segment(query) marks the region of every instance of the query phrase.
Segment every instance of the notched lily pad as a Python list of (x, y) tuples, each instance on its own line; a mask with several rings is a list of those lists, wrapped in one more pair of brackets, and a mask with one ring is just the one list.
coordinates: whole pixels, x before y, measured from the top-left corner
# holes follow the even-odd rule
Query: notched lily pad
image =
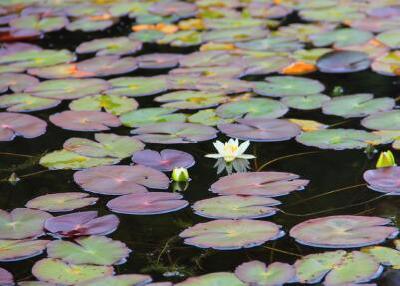
[(88, 206), (93, 205), (97, 202), (98, 198), (93, 197), (89, 197), (87, 193), (71, 192), (66, 193), (59, 193), (49, 194), (37, 197), (27, 202), (25, 206), (29, 208), (52, 212), (65, 212), (70, 211)]
[(27, 93), (15, 93), (13, 94), (8, 94), (0, 96), (0, 108), (7, 108), (7, 111), (12, 112), (28, 112), (39, 111), (51, 108), (57, 106), (62, 102), (59, 100), (45, 98), (41, 98), (31, 95)]
[(41, 254), (46, 248), (46, 245), (50, 242), (47, 240), (4, 240), (0, 239), (0, 261), (3, 262), (18, 261), (30, 258)]
[(145, 150), (136, 152), (132, 157), (132, 161), (137, 164), (150, 167), (162, 171), (171, 171), (175, 168), (188, 168), (192, 167), (195, 163), (193, 156), (188, 153), (182, 151), (170, 149), (165, 149), (159, 152), (152, 150), (147, 149)]
[(186, 118), (186, 115), (181, 113), (174, 113), (176, 109), (167, 108), (152, 107), (148, 108), (143, 108), (126, 113), (120, 116), (120, 119), (123, 125), (129, 127), (138, 127), (146, 125), (158, 123), (173, 122), (185, 122)]
[(0, 141), (12, 141), (16, 136), (20, 136), (28, 139), (37, 137), (42, 135), (46, 132), (47, 124), (44, 120), (38, 118), (30, 115), (8, 112), (0, 112)]
[(400, 167), (394, 166), (393, 167), (381, 168), (369, 170), (365, 171), (363, 175), (364, 180), (368, 183), (369, 188), (379, 192), (387, 193), (391, 195), (400, 195), (400, 183), (399, 179), (400, 173)]

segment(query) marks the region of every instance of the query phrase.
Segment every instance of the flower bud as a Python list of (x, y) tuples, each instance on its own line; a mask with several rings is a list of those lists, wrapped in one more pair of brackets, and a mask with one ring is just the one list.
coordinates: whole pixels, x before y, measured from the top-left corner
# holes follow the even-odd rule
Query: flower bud
[(178, 182), (185, 182), (189, 180), (190, 179), (189, 176), (188, 170), (185, 168), (174, 168), (172, 174), (172, 180)]
[(396, 164), (395, 159), (393, 153), (389, 150), (390, 151), (382, 152), (381, 152), (378, 160), (376, 166), (376, 168), (382, 168), (396, 166)]

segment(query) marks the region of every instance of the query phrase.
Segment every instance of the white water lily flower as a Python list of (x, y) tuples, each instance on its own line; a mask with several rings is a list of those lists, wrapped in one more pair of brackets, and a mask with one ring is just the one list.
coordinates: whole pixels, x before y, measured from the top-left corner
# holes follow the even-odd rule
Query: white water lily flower
[(244, 154), (250, 144), (249, 140), (244, 142), (239, 145), (239, 141), (238, 139), (234, 139), (230, 138), (228, 142), (224, 143), (221, 143), (223, 142), (217, 140), (217, 141), (213, 143), (214, 146), (218, 152), (217, 154), (208, 154), (205, 156), (209, 158), (213, 158), (217, 159), (222, 158), (227, 162), (231, 162), (235, 160), (236, 159), (253, 159), (256, 157), (248, 154)]

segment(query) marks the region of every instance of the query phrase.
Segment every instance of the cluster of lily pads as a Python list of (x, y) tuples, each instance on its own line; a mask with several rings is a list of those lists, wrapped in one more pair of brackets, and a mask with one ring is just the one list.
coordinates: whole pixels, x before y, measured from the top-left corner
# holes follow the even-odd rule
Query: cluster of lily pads
[[(169, 286), (170, 282), (153, 283), (150, 276), (138, 274), (114, 275), (114, 266), (125, 262), (132, 252), (124, 243), (107, 237), (118, 227), (119, 220), (116, 214), (98, 216), (96, 211), (73, 211), (96, 204), (100, 196), (115, 196), (107, 201), (107, 207), (112, 213), (134, 215), (157, 215), (182, 210), (190, 205), (181, 193), (167, 192), (171, 181), (166, 173), (178, 168), (190, 168), (196, 163), (192, 154), (174, 149), (154, 150), (146, 147), (153, 144), (189, 144), (212, 140), (221, 134), (237, 139), (262, 142), (295, 140), (301, 144), (322, 149), (363, 149), (371, 145), (390, 144), (400, 150), (400, 112), (393, 97), (376, 97), (368, 92), (335, 96), (318, 80), (304, 77), (312, 73), (344, 74), (368, 70), (387, 76), (400, 76), (400, 5), (396, 1), (308, 0), (201, 0), (191, 1), (163, 0), (159, 1), (93, 0), (87, 1), (5, 0), (0, 3), (0, 71), (0, 141), (12, 141), (18, 136), (28, 139), (45, 135), (49, 123), (67, 131), (94, 132), (92, 138), (74, 137), (67, 139), (60, 149), (49, 152), (40, 159), (40, 164), (51, 170), (75, 169), (73, 180), (84, 192), (51, 193), (31, 199), (23, 207), (10, 211), (0, 210), (0, 262), (24, 260), (47, 252), (47, 256), (33, 264), (32, 273), (38, 281), (20, 281), (21, 286), (89, 285), (126, 286), (138, 285)], [(388, 219), (355, 215), (330, 216), (307, 220), (286, 231), (285, 227), (263, 219), (280, 212), (277, 198), (304, 189), (309, 182), (292, 173), (267, 171), (231, 174), (220, 178), (208, 190), (218, 196), (194, 202), (191, 207), (196, 215), (212, 220), (187, 227), (179, 235), (187, 245), (218, 250), (229, 250), (255, 247), (289, 234), (299, 244), (320, 248), (362, 248), (358, 250), (337, 250), (308, 255), (298, 259), (293, 265), (277, 262), (267, 265), (259, 261), (246, 262), (236, 268), (235, 273), (221, 272), (190, 278), (175, 285), (265, 286), (298, 283), (333, 285), (361, 285), (379, 276), (384, 267), (400, 268), (400, 250), (396, 240), (396, 248), (372, 246), (397, 237), (399, 231)], [(129, 35), (108, 36), (80, 42), (73, 50), (45, 48), (33, 42), (60, 32), (95, 32), (110, 29), (122, 21), (128, 21), (132, 27)], [(398, 195), (400, 167), (391, 167), (365, 171), (364, 178), (371, 189), (391, 195)], [(291, 109), (306, 114), (310, 110), (318, 110), (326, 115), (359, 120), (363, 129), (342, 129), (312, 120), (285, 117)], [(186, 52), (146, 53), (152, 45), (181, 49)], [(14, 279), (7, 270), (0, 268), (0, 285), (14, 285)], [(294, 14), (300, 18), (300, 23), (281, 24)], [(155, 75), (139, 77), (140, 72), (150, 72)], [(62, 106), (68, 108), (59, 112), (51, 111)], [(142, 99), (149, 99), (153, 104), (143, 104)], [(45, 119), (41, 111), (51, 112)]]

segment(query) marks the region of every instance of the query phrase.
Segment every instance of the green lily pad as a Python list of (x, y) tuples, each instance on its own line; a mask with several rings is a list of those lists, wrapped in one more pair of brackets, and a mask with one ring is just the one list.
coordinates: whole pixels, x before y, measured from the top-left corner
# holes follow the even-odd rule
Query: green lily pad
[(380, 74), (386, 75), (389, 76), (396, 76), (400, 74), (400, 51), (396, 50), (394, 50), (386, 53), (378, 57), (372, 62), (371, 66), (372, 70)]
[(111, 89), (107, 91), (107, 94), (112, 95), (119, 95), (135, 97), (142, 96), (147, 96), (156, 94), (167, 90), (167, 82), (165, 76), (155, 76), (153, 77), (122, 77), (109, 80), (109, 82), (111, 85)]
[(245, 286), (245, 284), (236, 277), (233, 273), (225, 272), (219, 272), (215, 273), (212, 273), (196, 277), (192, 277), (180, 283), (174, 284), (177, 286)]
[(367, 247), (362, 249), (362, 252), (366, 253), (374, 257), (376, 261), (377, 261), (383, 265), (392, 267), (396, 269), (400, 269), (400, 252), (397, 250), (392, 248), (380, 246), (370, 246), (372, 247)]
[(129, 37), (135, 40), (140, 41), (146, 43), (154, 43), (162, 39), (165, 35), (166, 34), (162, 32), (157, 30), (144, 30), (140, 31), (133, 33), (130, 34)]
[(55, 212), (62, 212), (71, 211), (80, 208), (95, 204), (99, 198), (89, 197), (88, 193), (70, 192), (68, 193), (59, 193), (49, 194), (37, 197), (31, 200), (26, 203), (26, 207), (35, 209), (39, 209), (44, 211)]
[(216, 114), (215, 109), (204, 109), (206, 110), (201, 110), (191, 115), (187, 118), (189, 123), (197, 123), (210, 126), (216, 126), (220, 124), (230, 123), (234, 121), (234, 119), (228, 119), (220, 117)]
[(306, 95), (317, 94), (321, 92), (325, 89), (324, 85), (319, 82), (319, 81), (301, 77), (287, 76), (273, 76), (269, 77), (265, 77), (265, 81), (257, 82), (255, 84), (254, 92), (264, 96), (279, 97), (299, 95)]
[(35, 96), (33, 96), (27, 93), (15, 93), (13, 94), (7, 94), (0, 97), (0, 108), (7, 108), (7, 111), (12, 112), (30, 112), (43, 110), (51, 108), (57, 106), (62, 102), (60, 100), (44, 98), (40, 98)]
[(132, 40), (127, 37), (113, 37), (111, 38), (107, 38), (97, 39), (90, 41), (81, 43), (76, 49), (76, 52), (79, 54), (93, 53), (95, 52), (97, 56), (112, 55), (127, 55), (132, 54), (140, 50), (142, 46), (142, 42)]
[(321, 108), (322, 105), (330, 100), (330, 97), (326, 95), (322, 94), (314, 94), (310, 95), (290, 96), (282, 97), (281, 102), (289, 107), (301, 110), (311, 110)]
[(76, 286), (131, 286), (148, 285), (146, 284), (152, 281), (151, 277), (147, 275), (133, 274), (127, 274), (125, 275), (121, 275), (104, 277), (91, 280), (90, 281), (77, 284)]
[[(94, 96), (89, 96), (74, 100), (70, 103), (69, 107), (71, 110), (84, 111), (100, 111), (103, 109), (107, 112), (116, 115), (120, 115), (127, 112), (135, 110), (138, 106), (138, 102), (134, 99), (123, 96), (113, 95), (96, 95)], [(1, 103), (1, 97), (0, 99), (0, 105)]]
[(95, 141), (84, 138), (71, 138), (66, 141), (63, 146), (64, 150), (70, 151), (86, 157), (103, 158), (109, 157), (121, 159), (126, 158), (132, 155), (136, 152), (144, 149), (144, 144), (138, 140), (127, 136), (121, 136), (114, 134), (102, 133), (95, 134)]
[(381, 112), (369, 116), (367, 117), (361, 121), (361, 125), (367, 128), (375, 130), (399, 130), (400, 122), (400, 111), (396, 110), (391, 111)]
[(79, 283), (86, 282), (96, 278), (110, 276), (114, 273), (113, 267), (107, 266), (83, 265), (79, 265), (69, 264), (58, 259), (46, 258), (35, 263), (32, 269), (32, 274), (39, 280), (47, 282), (56, 284), (69, 285), (75, 285)]
[(100, 158), (88, 157), (80, 155), (76, 153), (65, 150), (59, 150), (47, 154), (42, 157), (39, 162), (43, 166), (50, 169), (82, 169), (105, 165), (112, 165), (117, 163), (121, 160), (117, 158)]
[(120, 116), (120, 120), (123, 125), (129, 127), (138, 127), (150, 124), (169, 122), (185, 122), (186, 118), (186, 115), (181, 113), (173, 113), (177, 109), (165, 108), (152, 107), (148, 108), (143, 108), (133, 111), (124, 114)]
[(238, 48), (243, 49), (257, 51), (263, 51), (284, 52), (289, 52), (297, 50), (303, 48), (303, 44), (299, 42), (296, 38), (290, 37), (281, 37), (274, 36), (266, 38), (258, 39), (250, 41), (242, 42), (235, 44)]
[(31, 36), (38, 35), (42, 32), (49, 32), (56, 31), (62, 29), (68, 22), (68, 18), (61, 16), (40, 17), (39, 15), (26, 15), (10, 20), (9, 24), (11, 28), (11, 33), (14, 35), (26, 35)]
[(58, 286), (52, 283), (43, 282), (39, 281), (22, 281), (17, 284), (20, 286)]
[(83, 17), (69, 23), (65, 28), (69, 31), (76, 31), (80, 30), (86, 32), (88, 32), (101, 31), (106, 29), (114, 24), (114, 21), (111, 19), (101, 20), (93, 19), (89, 17)]
[(336, 150), (351, 149), (362, 149), (367, 147), (369, 143), (380, 139), (379, 136), (373, 134), (363, 130), (349, 129), (324, 129), (320, 130), (302, 133), (296, 137), (296, 141), (307, 146), (317, 147), (321, 149), (332, 149)]
[(334, 98), (330, 101), (323, 104), (322, 109), (324, 114), (335, 115), (345, 117), (347, 118), (352, 117), (363, 117), (375, 113), (392, 109), (395, 105), (395, 100), (391, 98), (387, 97), (373, 99), (373, 94), (363, 93), (365, 94), (357, 94), (345, 96), (342, 96)]
[(230, 42), (228, 43), (235, 42), (244, 42), (257, 39), (263, 38), (269, 35), (269, 31), (259, 27), (251, 27), (249, 28), (233, 28), (218, 30), (211, 30), (204, 33), (202, 35), (203, 40), (209, 42), (223, 43)]
[(186, 47), (198, 45), (202, 43), (202, 34), (196, 31), (179, 31), (177, 32), (172, 34), (168, 34), (166, 35), (161, 39), (156, 42), (159, 44), (168, 44), (175, 47)]
[(328, 31), (328, 32), (311, 35), (310, 38), (315, 47), (322, 47), (332, 45), (336, 48), (342, 48), (348, 46), (362, 44), (366, 42), (372, 38), (373, 34), (370, 32), (349, 28), (342, 28), (344, 29), (339, 29), (332, 31)]
[(163, 102), (162, 107), (166, 108), (187, 109), (198, 109), (210, 107), (217, 105), (222, 102), (227, 101), (227, 97), (220, 93), (205, 92), (199, 91), (176, 91), (159, 96), (154, 99), (157, 102)]
[(27, 259), (41, 254), (45, 250), (46, 246), (50, 241), (44, 240), (4, 240), (0, 239), (0, 261), (2, 262), (17, 261)]
[(119, 241), (113, 240), (104, 236), (90, 236), (76, 239), (74, 242), (59, 240), (51, 242), (47, 245), (47, 250), (49, 258), (57, 258), (69, 263), (76, 264), (112, 265), (125, 260), (131, 251), (125, 244)]
[(259, 118), (274, 119), (282, 116), (288, 112), (288, 108), (283, 104), (278, 101), (266, 98), (251, 98), (251, 99), (233, 102), (227, 103), (220, 106), (215, 110), (217, 115), (223, 118), (240, 118), (244, 116), (244, 118)]
[(376, 37), (376, 39), (386, 45), (393, 49), (397, 49), (400, 48), (400, 39), (399, 41), (400, 33), (400, 29), (395, 29), (393, 30), (389, 30), (379, 34)]
[(355, 20), (364, 18), (365, 14), (352, 7), (348, 7), (341, 5), (335, 5), (332, 7), (317, 9), (307, 9), (300, 11), (299, 15), (302, 19), (310, 21), (333, 22), (340, 22), (348, 20)]

